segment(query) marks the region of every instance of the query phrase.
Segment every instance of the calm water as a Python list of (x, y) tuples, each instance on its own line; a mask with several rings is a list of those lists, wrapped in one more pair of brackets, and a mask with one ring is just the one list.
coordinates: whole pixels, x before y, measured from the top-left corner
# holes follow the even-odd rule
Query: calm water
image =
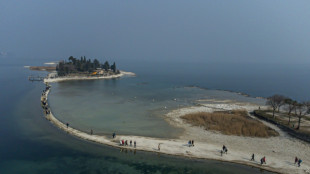
[[(176, 3), (172, 1), (99, 1), (90, 3), (86, 1), (74, 1), (74, 4), (60, 1), (17, 1), (2, 1), (0, 6), (0, 174), (29, 173), (65, 173), (184, 173), (258, 173), (262, 171), (244, 166), (205, 160), (201, 161), (140, 152), (121, 152), (117, 149), (79, 140), (60, 131), (43, 118), (39, 99), (44, 84), (27, 82), (27, 76), (31, 74), (45, 74), (40, 72), (31, 72), (23, 68), (24, 65), (41, 65), (45, 62), (55, 61), (65, 59), (71, 55), (78, 57), (98, 58), (101, 62), (106, 60), (115, 61), (119, 69), (137, 73), (138, 77), (116, 80), (58, 83), (52, 87), (51, 104), (55, 113), (63, 121), (70, 122), (72, 126), (86, 131), (92, 128), (98, 133), (104, 134), (113, 131), (118, 133), (166, 137), (175, 137), (182, 131), (170, 126), (160, 118), (171, 109), (196, 104), (199, 98), (231, 99), (249, 102), (262, 102), (253, 99), (240, 97), (235, 94), (213, 90), (217, 89), (241, 92), (254, 96), (268, 97), (276, 93), (284, 95), (300, 101), (310, 100), (309, 39), (310, 22), (309, 1), (243, 1), (185, 1)], [(186, 88), (186, 86), (197, 86), (201, 88)]]
[(135, 152), (122, 152), (118, 149), (83, 141), (66, 134), (56, 128), (43, 118), (39, 100), (41, 91), (45, 86), (41, 83), (32, 83), (27, 81), (27, 76), (35, 73), (24, 69), (21, 64), (1, 65), (0, 70), (1, 74), (0, 78), (1, 82), (1, 100), (0, 135), (1, 139), (0, 148), (0, 171), (5, 174), (24, 173), (123, 173), (262, 173), (257, 169), (245, 166), (206, 160), (196, 160), (160, 155), (153, 153)]
[[(88, 132), (92, 129), (98, 134), (110, 134), (115, 131), (119, 134), (128, 134), (166, 138), (174, 138), (181, 134), (183, 130), (170, 125), (163, 120), (165, 114), (174, 109), (187, 106), (193, 106), (200, 103), (196, 100), (212, 99), (219, 100), (230, 100), (234, 102), (242, 102), (263, 105), (266, 100), (254, 98), (255, 97), (267, 97), (272, 94), (279, 93), (300, 100), (307, 100), (308, 96), (308, 92), (305, 88), (309, 87), (309, 81), (305, 80), (310, 73), (304, 69), (306, 66), (297, 67), (293, 68), (284, 66), (273, 69), (271, 65), (264, 65), (264, 71), (260, 71), (261, 65), (242, 64), (200, 65), (193, 63), (183, 64), (179, 63), (164, 65), (159, 69), (153, 64), (144, 64), (143, 67), (134, 63), (130, 64), (126, 64), (125, 69), (131, 70), (137, 73), (137, 77), (128, 77), (117, 79), (95, 81), (81, 81), (65, 82), (54, 84), (50, 95), (50, 103), (54, 113), (61, 121), (70, 123), (72, 127)], [(229, 92), (213, 89), (221, 89), (235, 91), (249, 94), (254, 97), (246, 97), (233, 92)], [(195, 67), (194, 71), (185, 70), (188, 67)]]
[(179, 86), (174, 86), (173, 83), (165, 82), (159, 82), (151, 78), (145, 78), (141, 75), (136, 77), (124, 77), (119, 79), (103, 80), (81, 81), (73, 81), (57, 83), (53, 83), (51, 92), (49, 96), (49, 101), (54, 115), (63, 122), (68, 122), (73, 127), (88, 132), (92, 129), (98, 134), (111, 134), (114, 130), (119, 134), (124, 134), (148, 136), (167, 138), (176, 137), (182, 133), (182, 129), (170, 126), (163, 118), (165, 114), (175, 109), (188, 106), (194, 106), (201, 103), (196, 100), (204, 101), (212, 99), (217, 101), (230, 100), (234, 102), (243, 102), (264, 105), (265, 100), (242, 96), (236, 93), (216, 90), (209, 90), (195, 87)]
[(310, 63), (301, 64), (269, 63), (245, 63), (237, 61), (233, 63), (210, 63), (206, 60), (201, 62), (187, 62), (189, 63), (174, 62), (160, 63), (162, 62), (152, 63), (145, 62), (141, 65), (134, 63), (125, 63), (122, 65), (126, 70), (135, 72), (140, 76), (147, 79), (155, 79), (159, 82), (171, 83), (175, 86), (180, 85), (193, 85), (210, 89), (215, 89), (226, 90), (245, 93), (251, 95), (251, 96), (268, 97), (277, 93), (287, 96), (299, 101), (305, 101), (310, 100), (310, 92), (309, 94), (310, 83), (309, 79), (310, 75)]

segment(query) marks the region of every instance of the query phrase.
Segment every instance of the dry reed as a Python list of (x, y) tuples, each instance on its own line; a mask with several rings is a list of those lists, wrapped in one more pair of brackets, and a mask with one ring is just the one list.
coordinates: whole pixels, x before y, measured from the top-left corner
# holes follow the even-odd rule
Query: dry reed
[(266, 126), (262, 123), (249, 117), (247, 111), (241, 110), (232, 110), (234, 111), (208, 113), (202, 112), (187, 114), (181, 117), (183, 119), (187, 122), (195, 126), (203, 127), (207, 130), (219, 131), (221, 133), (227, 135), (247, 136), (250, 137), (265, 137), (278, 136), (279, 133), (269, 127)]

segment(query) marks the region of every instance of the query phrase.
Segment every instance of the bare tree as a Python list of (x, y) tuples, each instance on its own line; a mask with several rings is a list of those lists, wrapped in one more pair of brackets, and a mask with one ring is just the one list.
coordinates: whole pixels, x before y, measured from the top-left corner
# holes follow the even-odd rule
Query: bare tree
[(297, 101), (295, 101), (289, 98), (286, 98), (284, 101), (284, 102), (286, 106), (285, 108), (288, 112), (289, 119), (288, 124), (289, 126), (291, 118), (291, 113), (295, 108), (296, 110)]
[(278, 97), (278, 104), (277, 102), (278, 106), (278, 112), (280, 112), (280, 107), (284, 105), (285, 105), (285, 101), (287, 98), (287, 97), (280, 95)]
[(275, 97), (273, 96), (268, 98), (267, 97), (267, 101), (266, 104), (272, 107), (273, 111), (273, 116), (274, 118), (274, 113), (277, 108), (276, 102), (275, 101)]
[(274, 112), (275, 114), (275, 112), (277, 108), (279, 112), (279, 108), (284, 104), (284, 100), (287, 98), (281, 95), (276, 95), (278, 94), (274, 95), (270, 97), (267, 98), (267, 100), (266, 104), (272, 107), (273, 111), (273, 117), (275, 118)]
[(298, 120), (298, 125), (296, 129), (298, 129), (299, 131), (300, 127), (301, 119), (308, 111), (307, 103), (305, 102), (301, 103), (300, 102), (297, 106), (298, 115), (297, 113)]
[(305, 102), (305, 105), (307, 109), (307, 112), (305, 113), (310, 114), (310, 101), (306, 101), (308, 102)]
[(305, 115), (309, 114), (308, 115), (310, 114), (310, 101), (306, 101), (308, 102), (304, 102), (306, 108), (306, 112)]
[(296, 102), (294, 104), (293, 102), (295, 115), (297, 115), (297, 107), (299, 104), (300, 103)]

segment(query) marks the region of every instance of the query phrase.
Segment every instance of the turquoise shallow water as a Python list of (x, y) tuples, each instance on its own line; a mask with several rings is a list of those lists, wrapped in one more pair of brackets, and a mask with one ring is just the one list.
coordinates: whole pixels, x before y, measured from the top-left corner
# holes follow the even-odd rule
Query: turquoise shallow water
[(119, 134), (125, 134), (147, 136), (166, 138), (176, 137), (182, 133), (182, 129), (169, 125), (164, 119), (164, 115), (172, 110), (184, 107), (199, 105), (198, 100), (203, 100), (210, 99), (219, 101), (226, 100), (230, 100), (236, 102), (243, 102), (263, 105), (266, 100), (247, 97), (236, 93), (224, 91), (203, 89), (198, 87), (178, 86), (168, 83), (159, 82), (153, 79), (147, 79), (139, 77), (125, 77), (117, 79), (84, 81), (71, 81), (56, 83), (52, 83), (52, 89), (49, 98), (49, 103), (55, 116), (63, 122), (67, 122), (73, 127), (87, 132), (93, 129), (96, 134), (110, 134), (115, 131)]

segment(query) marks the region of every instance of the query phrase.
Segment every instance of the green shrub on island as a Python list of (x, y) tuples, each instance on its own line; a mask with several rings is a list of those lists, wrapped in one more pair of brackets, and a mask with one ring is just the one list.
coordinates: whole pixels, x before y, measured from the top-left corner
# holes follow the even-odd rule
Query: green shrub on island
[(111, 67), (108, 61), (107, 62), (106, 60), (104, 64), (102, 64), (96, 59), (92, 60), (90, 59), (86, 59), (86, 57), (85, 56), (80, 58), (80, 59), (75, 58), (71, 56), (67, 59), (70, 61), (60, 61), (56, 67), (56, 69), (58, 76), (65, 76), (70, 74), (74, 74), (78, 73), (83, 74), (100, 75), (104, 75), (104, 73), (114, 74), (118, 74), (121, 72), (120, 71), (116, 69), (116, 66), (115, 61)]

